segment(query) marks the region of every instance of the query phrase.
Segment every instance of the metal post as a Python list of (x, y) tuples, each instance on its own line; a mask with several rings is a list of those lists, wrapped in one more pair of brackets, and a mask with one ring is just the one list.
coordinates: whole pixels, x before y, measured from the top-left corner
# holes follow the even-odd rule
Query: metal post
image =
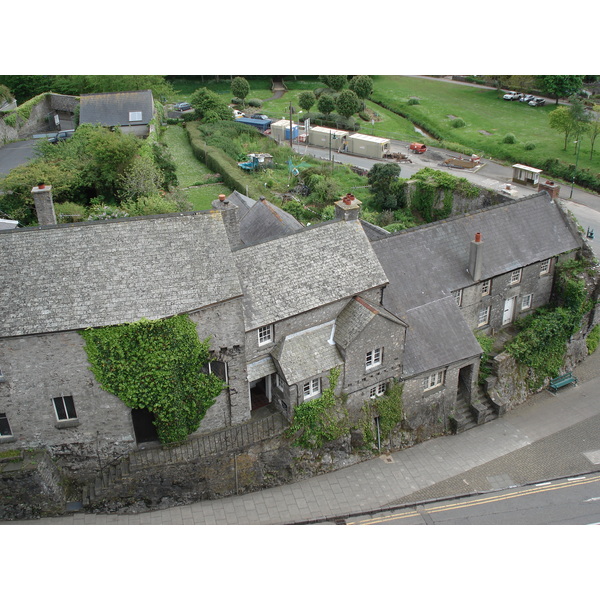
[(571, 199), (573, 194), (574, 182), (578, 164), (580, 145), (580, 140), (576, 140), (575, 143), (577, 144), (576, 163), (575, 168), (572, 179), (572, 184), (569, 199)]
[(289, 117), (290, 124), (290, 148), (293, 149), (293, 130), (292, 111), (292, 106), (291, 101), (289, 106), (290, 118)]

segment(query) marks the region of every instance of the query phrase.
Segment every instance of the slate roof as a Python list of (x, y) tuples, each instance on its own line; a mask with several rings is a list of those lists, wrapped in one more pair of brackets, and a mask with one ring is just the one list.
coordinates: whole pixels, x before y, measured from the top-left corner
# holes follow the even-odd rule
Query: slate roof
[(407, 326), (402, 321), (380, 306), (374, 306), (363, 299), (359, 297), (355, 297), (347, 304), (337, 317), (334, 338), (335, 342), (345, 349), (364, 329), (374, 318), (380, 316), (400, 325)]
[(436, 369), (441, 369), (451, 364), (480, 355), (482, 350), (479, 344), (461, 314), (458, 306), (452, 297), (448, 296), (411, 309), (407, 311), (405, 317), (409, 325), (407, 329), (403, 366), (403, 376), (409, 377)]
[(264, 241), (304, 229), (304, 226), (299, 222), (289, 213), (271, 203), (264, 198), (254, 204), (240, 221), (240, 236), (243, 243), (249, 245)]
[(9, 336), (81, 329), (136, 321), (142, 318), (155, 319), (191, 311), (241, 295), (241, 289), (229, 247), (221, 214), (217, 211), (157, 216), (0, 231), (0, 254), (3, 264), (0, 273), (0, 304), (2, 311), (0, 322), (0, 336)]
[[(80, 100), (80, 123), (100, 124), (107, 127), (114, 126), (147, 125), (153, 117), (154, 108), (152, 91), (147, 89), (142, 91), (114, 92), (81, 95)], [(141, 112), (141, 120), (130, 120), (130, 112)]]
[(383, 285), (387, 282), (387, 278), (359, 222), (355, 221), (332, 221), (314, 226), (283, 237), (237, 250), (233, 255), (238, 268), (244, 292), (244, 306), (246, 331), (281, 320), (344, 298), (349, 298), (371, 288)]
[[(473, 280), (468, 271), (470, 243), (478, 232), (482, 234), (483, 263), (481, 279), (484, 280), (580, 247), (581, 239), (569, 225), (559, 206), (545, 191), (523, 199), (509, 202), (462, 216), (399, 232), (373, 242), (373, 247), (391, 282), (384, 294), (384, 303), (395, 314), (402, 316), (406, 310), (448, 295), (451, 291), (473, 285)], [(395, 298), (391, 305), (386, 302), (385, 296)]]
[(278, 364), (286, 382), (290, 385), (303, 381), (343, 364), (344, 362), (335, 344), (331, 339), (334, 329), (334, 321), (317, 326), (286, 336), (274, 349), (270, 354)]

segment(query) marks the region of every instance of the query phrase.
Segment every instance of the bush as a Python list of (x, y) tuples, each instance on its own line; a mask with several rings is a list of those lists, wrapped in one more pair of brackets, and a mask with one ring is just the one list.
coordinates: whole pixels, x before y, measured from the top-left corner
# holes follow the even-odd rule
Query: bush
[(528, 151), (531, 151), (535, 149), (536, 147), (535, 143), (531, 142), (528, 142), (524, 144), (524, 149)]
[(586, 343), (588, 354), (592, 354), (597, 348), (600, 342), (600, 326), (596, 325), (591, 331), (588, 335), (586, 339)]
[(246, 104), (251, 107), (261, 107), (263, 103), (262, 100), (256, 98), (252, 98), (247, 101)]
[(453, 120), (452, 119), (451, 126), (454, 128), (460, 128), (465, 127), (466, 123), (465, 122), (462, 118), (457, 118)]
[(504, 136), (503, 141), (504, 144), (514, 144), (517, 142), (515, 134), (509, 133)]
[(85, 220), (87, 212), (86, 207), (73, 202), (55, 203), (55, 212), (58, 223), (76, 222)]
[(420, 103), (420, 102), (419, 98), (412, 97), (408, 99), (408, 105), (419, 105)]

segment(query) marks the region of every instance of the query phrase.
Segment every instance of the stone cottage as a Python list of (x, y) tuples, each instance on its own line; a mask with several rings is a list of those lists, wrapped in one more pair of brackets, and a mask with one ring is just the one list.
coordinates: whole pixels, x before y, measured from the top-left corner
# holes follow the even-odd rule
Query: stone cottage
[(405, 415), (410, 426), (446, 426), (460, 396), (469, 403), (475, 394), (481, 349), (473, 332), (498, 329), (549, 300), (555, 264), (581, 247), (581, 237), (546, 192), (391, 235), (360, 221), (360, 201), (350, 195), (337, 202), (334, 220), (306, 228), (283, 218), (270, 205), (235, 194), (215, 201), (212, 211), (16, 229), (0, 230), (0, 306), (0, 441), (7, 448), (44, 447), (77, 463), (101, 455), (108, 459), (153, 439), (150, 415), (130, 410), (116, 397), (102, 390), (92, 375), (78, 330), (187, 313), (194, 322), (200, 339), (210, 338), (214, 369), (228, 384), (204, 419), (197, 433), (209, 432), (250, 421), (258, 408), (268, 404), (290, 419), (295, 406), (322, 394), (333, 368), (341, 369), (337, 390), (347, 395), (349, 412), (357, 415), (366, 400), (382, 395), (391, 382), (402, 381)]

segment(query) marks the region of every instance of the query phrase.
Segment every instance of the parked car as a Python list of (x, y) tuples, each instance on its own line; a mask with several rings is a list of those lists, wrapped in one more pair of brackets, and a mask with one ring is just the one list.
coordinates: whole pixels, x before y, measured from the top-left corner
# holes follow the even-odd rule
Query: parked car
[(174, 105), (174, 109), (177, 111), (182, 111), (180, 112), (186, 111), (192, 109), (192, 105), (187, 102), (181, 102)]
[(74, 131), (62, 131), (49, 138), (48, 137), (49, 142), (55, 144), (60, 141), (63, 141), (73, 136)]
[(518, 101), (523, 102), (527, 102), (527, 103), (531, 101), (535, 98), (535, 96), (530, 94), (526, 94), (528, 95), (525, 95)]
[(545, 105), (545, 99), (537, 97), (536, 97), (528, 103), (530, 106), (541, 106)]
[(271, 120), (267, 115), (261, 114), (254, 114), (249, 117), (253, 119), (264, 120)]
[(503, 99), (506, 100), (512, 100), (510, 101), (519, 100), (523, 95), (523, 94), (515, 92), (516, 91), (511, 91), (505, 94), (504, 93)]
[(232, 109), (233, 114), (235, 119), (244, 117), (246, 116), (245, 113), (242, 112), (236, 109)]

